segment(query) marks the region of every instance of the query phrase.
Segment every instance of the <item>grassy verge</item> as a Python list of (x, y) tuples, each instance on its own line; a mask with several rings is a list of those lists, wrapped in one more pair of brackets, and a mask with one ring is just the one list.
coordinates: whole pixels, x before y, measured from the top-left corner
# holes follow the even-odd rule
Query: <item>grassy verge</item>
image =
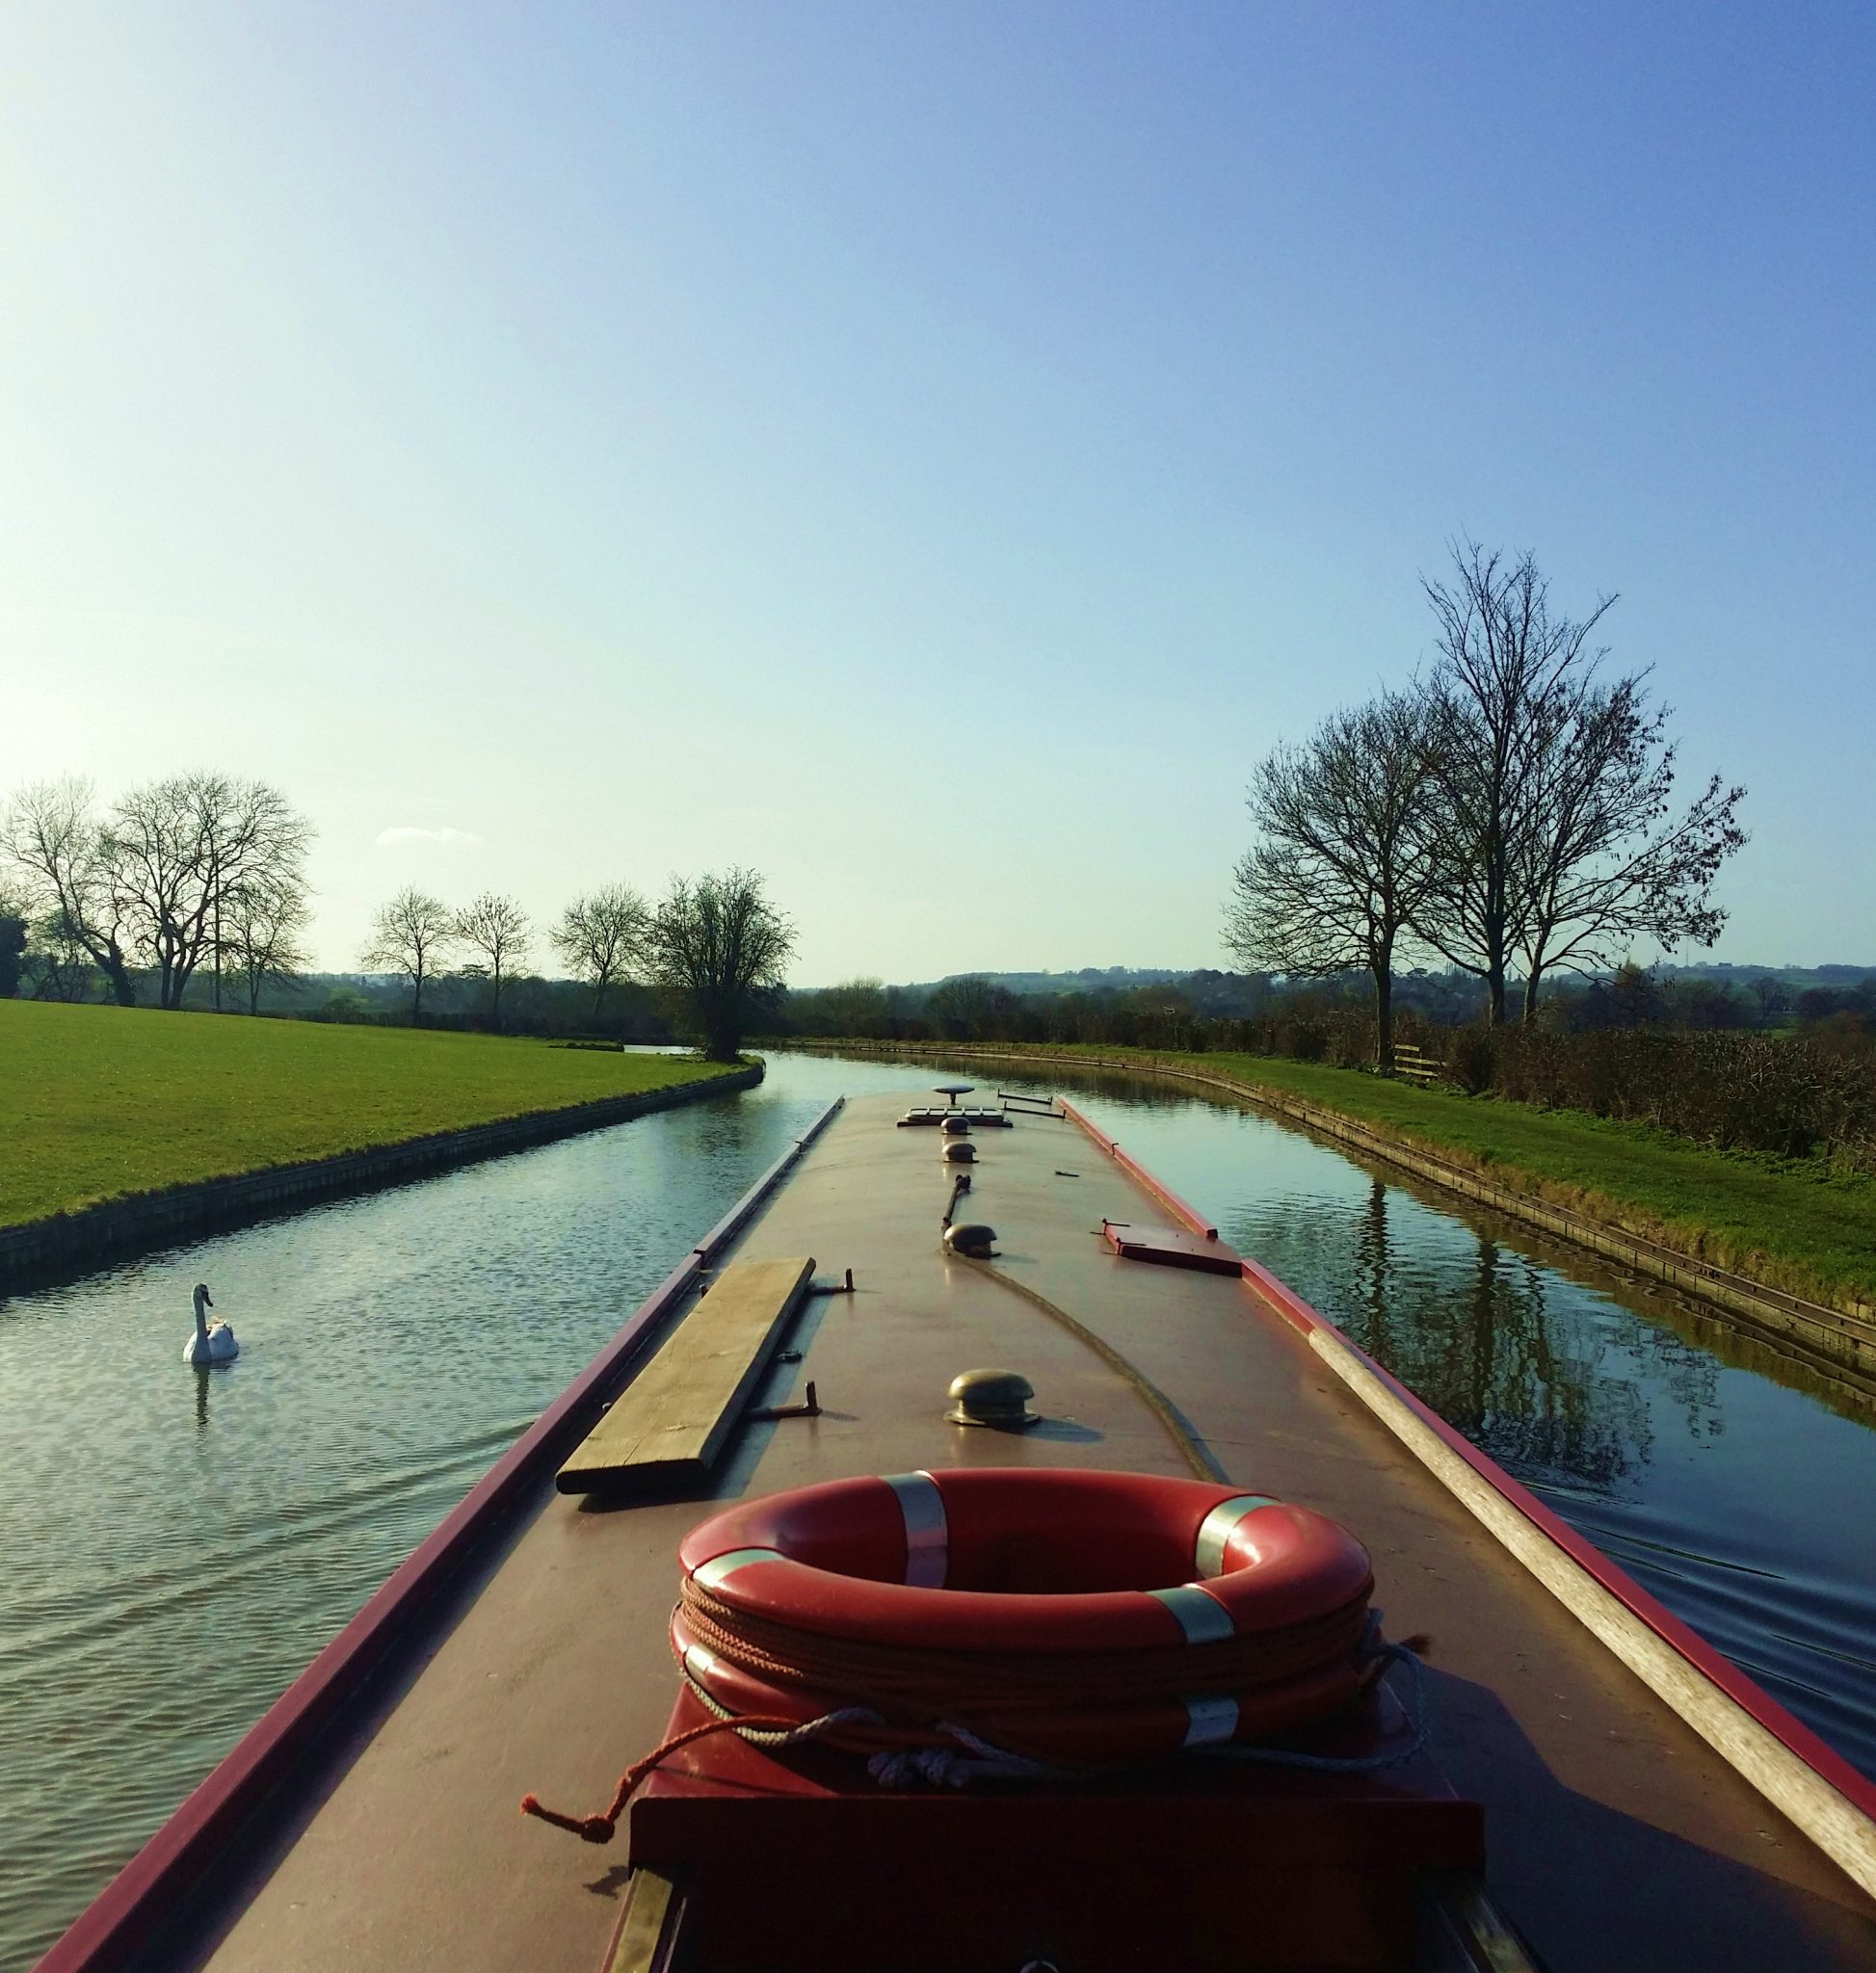
[(0, 1225), (17, 1224), (125, 1195), (296, 1162), (721, 1074), (723, 1066), (675, 1057), (553, 1048), (541, 1041), (381, 1028), (331, 1026), (103, 1007), (45, 1005), (0, 1000)]
[(1349, 1070), (1276, 1058), (1219, 1053), (1190, 1054), (1076, 1045), (1036, 1051), (1186, 1068), (1305, 1100), (1385, 1131), (1510, 1190), (1540, 1197), (1778, 1288), (1835, 1304), (1876, 1300), (1876, 1179), (1834, 1173), (1819, 1161), (1792, 1161), (1714, 1150), (1673, 1134), (1574, 1113), (1466, 1096)]

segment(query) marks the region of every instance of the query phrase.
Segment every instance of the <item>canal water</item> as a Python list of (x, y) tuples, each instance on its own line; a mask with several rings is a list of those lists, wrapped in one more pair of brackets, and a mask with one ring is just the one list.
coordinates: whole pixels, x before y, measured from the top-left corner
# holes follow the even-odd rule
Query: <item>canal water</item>
[[(929, 1087), (932, 1066), (778, 1055), (761, 1088), (146, 1257), (0, 1304), (0, 1968), (28, 1966), (726, 1208), (836, 1093)], [(1099, 1123), (1368, 1349), (1865, 1771), (1876, 1776), (1876, 1435), (1864, 1402), (1729, 1333), (1667, 1293), (1611, 1276), (1576, 1253), (1371, 1170), (1244, 1107), (1137, 1079), (1061, 1072), (1047, 1086), (1076, 1092)], [(197, 1372), (180, 1359), (199, 1278), (242, 1343), (233, 1366)], [(1013, 1067), (1003, 1088), (1043, 1087)]]

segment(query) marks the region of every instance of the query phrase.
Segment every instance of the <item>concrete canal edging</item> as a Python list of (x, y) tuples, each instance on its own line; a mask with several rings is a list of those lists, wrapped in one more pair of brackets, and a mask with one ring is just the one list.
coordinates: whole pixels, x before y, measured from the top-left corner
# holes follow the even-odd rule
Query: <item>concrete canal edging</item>
[(1589, 1250), (1713, 1305), (1768, 1336), (1797, 1344), (1814, 1363), (1847, 1372), (1861, 1384), (1876, 1377), (1876, 1308), (1859, 1302), (1843, 1309), (1789, 1294), (1525, 1193), (1498, 1186), (1389, 1132), (1269, 1086), (1136, 1056), (1044, 1053), (970, 1044), (900, 1043), (896, 1044), (806, 1044), (815, 1052), (861, 1052), (902, 1056), (1048, 1064), (1154, 1075), (1226, 1091), (1369, 1156), (1400, 1167), (1446, 1190)]
[(0, 1230), (0, 1294), (40, 1276), (74, 1270), (202, 1234), (218, 1232), (340, 1196), (381, 1189), (649, 1114), (756, 1086), (765, 1074), (760, 1062), (722, 1075), (533, 1113), (322, 1158), (171, 1187)]

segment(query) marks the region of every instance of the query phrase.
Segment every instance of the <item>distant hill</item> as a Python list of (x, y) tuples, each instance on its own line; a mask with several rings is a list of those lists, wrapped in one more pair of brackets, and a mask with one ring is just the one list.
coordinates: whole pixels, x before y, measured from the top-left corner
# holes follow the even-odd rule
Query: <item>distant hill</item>
[(1697, 962), (1689, 964), (1660, 964), (1652, 969), (1657, 978), (1700, 978), (1736, 986), (1760, 977), (1769, 977), (1795, 990), (1815, 986), (1844, 987), (1856, 986), (1876, 974), (1876, 966), (1842, 963), (1828, 963), (1812, 967), (1745, 964), (1723, 962)]
[[(1270, 977), (1211, 969), (1110, 966), (1060, 971), (972, 972), (948, 975), (944, 979), (976, 978), (1021, 995), (1044, 995), (1117, 990), (1166, 984), (1244, 982)], [(1756, 978), (1770, 977), (1796, 990), (1810, 986), (1852, 986), (1876, 974), (1876, 965), (1828, 963), (1810, 967), (1766, 964), (1702, 961), (1684, 964), (1661, 963), (1651, 968), (1657, 978), (1703, 978), (1737, 986)], [(904, 983), (903, 991), (923, 996), (944, 981)]]
[[(945, 979), (977, 978), (1019, 995), (1059, 995), (1101, 991), (1118, 991), (1190, 978), (1193, 969), (1111, 967), (1089, 967), (1067, 971), (995, 972), (950, 974)], [(906, 991), (923, 995), (945, 982), (906, 983)]]
[[(1097, 1000), (1149, 1005), (1157, 988), (1203, 1016), (1237, 1017), (1258, 1014), (1284, 986), (1271, 975), (1211, 969), (1109, 966), (1075, 969), (959, 973), (935, 981), (895, 984), (887, 988), (899, 1013), (914, 1013), (954, 982), (976, 981), (1032, 1002), (1082, 996)], [(1876, 977), (1876, 967), (1838, 963), (1809, 967), (1698, 962), (1684, 965), (1659, 964), (1652, 969), (1656, 981), (1703, 981), (1745, 994), (1751, 982), (1769, 977), (1784, 989), (1788, 1005), (1809, 989), (1825, 988), (1843, 995)], [(1474, 1018), (1483, 989), (1474, 977), (1456, 971), (1407, 968), (1396, 975), (1395, 1004), (1447, 1023)], [(1365, 974), (1352, 973), (1317, 985), (1334, 997), (1363, 999), (1371, 991)], [(1559, 974), (1547, 983), (1546, 993), (1580, 991), (1588, 983), (1572, 974)]]

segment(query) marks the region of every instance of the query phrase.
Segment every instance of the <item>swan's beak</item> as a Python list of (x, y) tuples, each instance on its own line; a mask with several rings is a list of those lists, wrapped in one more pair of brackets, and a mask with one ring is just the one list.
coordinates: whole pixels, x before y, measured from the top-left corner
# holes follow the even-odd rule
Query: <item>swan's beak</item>
[(213, 1308), (214, 1304), (211, 1297), (204, 1293), (203, 1300), (205, 1306)]

